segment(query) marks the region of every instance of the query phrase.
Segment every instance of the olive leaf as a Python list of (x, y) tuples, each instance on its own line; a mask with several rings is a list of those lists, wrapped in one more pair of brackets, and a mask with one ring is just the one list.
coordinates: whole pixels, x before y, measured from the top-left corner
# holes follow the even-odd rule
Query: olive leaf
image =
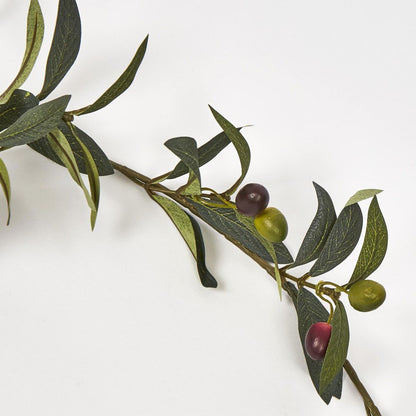
[(68, 112), (73, 115), (78, 115), (87, 114), (98, 110), (106, 106), (120, 95), (130, 86), (133, 81), (145, 54), (149, 36), (146, 37), (139, 47), (132, 60), (126, 69), (113, 85), (106, 90), (94, 103), (78, 110)]
[(31, 0), (28, 13), (27, 20), (26, 48), (21, 66), (17, 75), (15, 78), (6, 90), (0, 97), (0, 105), (7, 102), (15, 90), (21, 86), (26, 80), (32, 70), (39, 53), (43, 38), (44, 32), (44, 23), (41, 9), (37, 0)]
[(318, 322), (327, 322), (329, 313), (315, 295), (303, 287), (298, 291), (294, 285), (289, 282), (285, 282), (284, 286), (290, 295), (294, 303), (298, 318), (298, 328), (300, 340), (310, 376), (313, 383), (318, 393), (324, 402), (328, 404), (333, 396), (337, 398), (341, 398), (342, 388), (342, 378), (343, 370), (341, 368), (333, 381), (323, 393), (319, 393), (319, 384), (322, 366), (322, 361), (316, 361), (311, 359), (307, 353), (304, 342), (307, 332), (310, 326)]
[(8, 226), (10, 222), (10, 203), (11, 191), (9, 175), (7, 169), (7, 168), (2, 159), (0, 157), (0, 184), (3, 190), (6, 199), (8, 211), (7, 224)]
[(274, 249), (273, 243), (269, 241), (262, 236), (260, 234), (257, 230), (254, 224), (254, 218), (240, 214), (237, 210), (236, 215), (237, 219), (254, 235), (256, 236), (267, 252), (271, 256), (274, 267), (274, 273), (276, 282), (277, 282), (279, 294), (280, 299), (282, 299), (282, 283), (276, 253)]
[(79, 51), (81, 38), (81, 23), (78, 8), (75, 0), (60, 0), (58, 10), (56, 24), (51, 47), (47, 62), (45, 77), (43, 86), (41, 91), (38, 95), (39, 100), (45, 99), (56, 87), (60, 83), (75, 61)]
[(156, 194), (151, 194), (151, 196), (166, 212), (173, 222), (185, 241), (197, 263), (197, 268), (201, 282), (204, 287), (217, 287), (217, 281), (208, 270), (205, 263), (205, 250), (203, 238), (199, 225), (193, 217), (187, 213), (177, 204), (173, 201), (163, 196)]
[(250, 149), (245, 139), (238, 129), (213, 108), (210, 105), (210, 109), (214, 117), (229, 139), (233, 144), (236, 150), (240, 160), (241, 168), (241, 174), (237, 181), (226, 191), (223, 193), (226, 195), (232, 195), (238, 188), (244, 179), (247, 173), (250, 163), (251, 154), (250, 153)]
[[(200, 167), (204, 165), (210, 161), (216, 156), (230, 143), (230, 139), (223, 131), (215, 136), (203, 145), (198, 148), (198, 159)], [(169, 178), (170, 179), (176, 178), (188, 173), (189, 171), (188, 167), (181, 161), (175, 166), (173, 171), (170, 173)], [(240, 130), (240, 128), (237, 129)]]
[(13, 90), (13, 92), (8, 101), (4, 104), (0, 105), (0, 131), (4, 130), (11, 125), (21, 116), (28, 110), (38, 105), (39, 101), (34, 95), (29, 92), (19, 89)]
[(387, 250), (388, 238), (387, 226), (379, 206), (378, 201), (376, 196), (373, 197), (368, 210), (366, 229), (363, 245), (361, 250), (354, 270), (348, 284), (350, 286), (359, 280), (367, 278), (371, 274), (379, 267), (383, 260)]
[(83, 191), (91, 211), (98, 211), (96, 206), (83, 181), (76, 162), (75, 157), (69, 144), (64, 134), (57, 128), (48, 133), (47, 138), (51, 146), (67, 168), (71, 176), (76, 183), (81, 187)]
[(94, 229), (96, 221), (98, 211), (100, 196), (100, 182), (98, 169), (93, 157), (87, 147), (78, 136), (75, 130), (75, 126), (68, 122), (67, 124), (73, 136), (75, 137), (81, 148), (85, 164), (90, 186), (90, 194), (95, 207), (95, 209), (92, 209), (90, 219), (92, 231)]
[[(88, 173), (84, 158), (84, 154), (78, 140), (81, 140), (91, 154), (97, 167), (100, 176), (112, 175), (114, 172), (112, 165), (103, 151), (92, 138), (79, 128), (72, 124), (76, 137), (64, 121), (60, 120), (57, 127), (61, 130), (67, 139), (73, 152), (80, 172), (85, 174)], [(28, 144), (31, 148), (51, 160), (63, 166), (65, 166), (61, 160), (56, 154), (52, 148), (47, 138), (43, 136), (43, 138)]]
[(336, 215), (333, 203), (329, 195), (326, 190), (314, 182), (313, 181), (318, 201), (318, 207), (314, 218), (305, 236), (294, 263), (291, 267), (302, 265), (316, 259), (321, 252), (333, 226), (336, 220)]
[(30, 143), (39, 139), (45, 136), (52, 130), (58, 126), (67, 105), (70, 99), (70, 95), (66, 95), (56, 99), (31, 108), (25, 112), (11, 125), (5, 130), (0, 133), (0, 146), (10, 148), (16, 146)]
[(337, 266), (349, 256), (357, 244), (361, 233), (363, 222), (363, 217), (359, 204), (355, 203), (344, 207), (334, 224), (327, 240), (318, 258), (308, 273), (312, 276), (317, 276), (327, 272)]
[(179, 157), (184, 164), (189, 168), (189, 179), (187, 183), (183, 188), (183, 195), (201, 195), (201, 179), (199, 170), (199, 166), (197, 145), (195, 139), (188, 137), (177, 137), (168, 140), (164, 143), (166, 147)]
[[(226, 208), (210, 206), (208, 201), (198, 201), (193, 199), (187, 198), (187, 203), (199, 217), (221, 234), (238, 242), (245, 248), (267, 261), (274, 262), (272, 257), (265, 248), (257, 236), (250, 231), (237, 217), (235, 210), (231, 208)], [(293, 262), (291, 254), (283, 243), (272, 243), (275, 252), (278, 264), (287, 264)]]
[(329, 386), (342, 368), (347, 357), (349, 341), (349, 326), (346, 312), (342, 302), (338, 301), (331, 321), (332, 328), (331, 335), (329, 342), (322, 365), (322, 367), (319, 384), (319, 390), (320, 394), (326, 391)]
[(352, 204), (360, 202), (366, 199), (371, 198), (378, 194), (382, 192), (382, 190), (376, 189), (364, 189), (356, 192), (347, 202), (345, 206), (352, 205)]

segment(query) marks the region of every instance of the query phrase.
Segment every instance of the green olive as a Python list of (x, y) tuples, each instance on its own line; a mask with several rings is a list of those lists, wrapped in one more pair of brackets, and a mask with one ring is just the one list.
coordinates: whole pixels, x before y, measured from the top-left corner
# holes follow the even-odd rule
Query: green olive
[(258, 214), (254, 219), (254, 224), (258, 232), (262, 236), (267, 240), (271, 242), (276, 243), (283, 241), (286, 237), (288, 232), (288, 225), (286, 220), (283, 214), (276, 208), (272, 207), (268, 207)]
[(362, 280), (353, 284), (349, 290), (348, 293), (349, 302), (354, 309), (364, 312), (371, 311), (379, 307), (385, 300), (386, 296), (386, 292), (383, 286), (377, 282), (370, 280)]

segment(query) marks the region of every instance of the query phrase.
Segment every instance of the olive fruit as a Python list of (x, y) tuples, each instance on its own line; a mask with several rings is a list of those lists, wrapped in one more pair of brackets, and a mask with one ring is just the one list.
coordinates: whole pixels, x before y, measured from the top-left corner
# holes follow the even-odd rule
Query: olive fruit
[(324, 322), (318, 322), (310, 326), (305, 337), (305, 343), (304, 343), (306, 351), (310, 358), (314, 360), (321, 360), (324, 358), (328, 345), (331, 335), (332, 327), (330, 323)]
[(255, 183), (249, 183), (240, 189), (236, 196), (236, 200), (235, 200), (237, 209), (240, 213), (251, 217), (255, 217), (255, 216), (266, 208), (269, 202), (269, 194), (267, 190), (263, 185)]
[(352, 285), (348, 292), (349, 301), (352, 307), (357, 310), (364, 312), (371, 311), (379, 307), (385, 300), (386, 296), (386, 292), (383, 286), (377, 282), (370, 280), (360, 280)]
[(261, 236), (262, 236), (267, 240), (271, 242), (276, 243), (283, 241), (286, 237), (288, 232), (288, 225), (286, 219), (282, 213), (276, 208), (272, 207), (268, 207), (261, 212), (255, 217), (254, 222), (255, 227)]

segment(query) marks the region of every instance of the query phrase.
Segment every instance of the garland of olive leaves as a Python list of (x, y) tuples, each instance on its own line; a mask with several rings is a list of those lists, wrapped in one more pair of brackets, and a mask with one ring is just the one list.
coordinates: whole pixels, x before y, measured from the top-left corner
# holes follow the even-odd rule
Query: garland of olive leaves
[[(79, 50), (81, 37), (81, 24), (76, 0), (59, 0), (57, 20), (46, 68), (44, 84), (39, 94), (35, 95), (20, 88), (31, 72), (41, 47), (44, 31), (44, 22), (38, 0), (31, 0), (27, 20), (26, 48), (21, 66), (16, 77), (0, 98), (0, 151), (27, 144), (40, 154), (67, 168), (72, 178), (82, 189), (91, 210), (91, 227), (94, 228), (100, 199), (100, 176), (111, 175), (115, 169), (146, 191), (150, 197), (164, 209), (180, 232), (195, 258), (201, 283), (207, 287), (217, 287), (217, 282), (206, 267), (203, 237), (195, 216), (205, 222), (248, 255), (277, 281), (279, 293), (286, 291), (293, 301), (298, 317), (300, 337), (311, 379), (321, 398), (328, 404), (332, 397), (340, 398), (342, 387), (342, 370), (346, 371), (362, 397), (367, 415), (381, 415), (347, 358), (349, 330), (345, 309), (340, 299), (341, 293), (347, 293), (351, 305), (356, 309), (364, 311), (375, 309), (384, 301), (385, 292), (380, 284), (365, 279), (380, 266), (387, 248), (387, 229), (376, 196), (381, 190), (369, 189), (360, 191), (351, 197), (337, 217), (330, 196), (322, 187), (314, 183), (318, 201), (318, 209), (299, 250), (295, 261), (280, 239), (271, 241), (258, 231), (255, 219), (242, 214), (231, 198), (243, 182), (250, 163), (250, 149), (241, 132), (212, 107), (211, 112), (223, 131), (199, 148), (191, 137), (179, 137), (168, 140), (165, 145), (181, 159), (172, 171), (153, 179), (109, 159), (91, 137), (73, 124), (74, 117), (97, 111), (110, 103), (130, 86), (145, 55), (148, 37), (144, 39), (128, 67), (110, 88), (92, 104), (76, 110), (67, 111), (70, 95), (42, 103), (62, 80), (76, 59)], [(201, 186), (200, 167), (210, 161), (230, 143), (235, 147), (241, 164), (241, 175), (229, 189), (221, 193)], [(349, 281), (342, 285), (327, 281), (312, 284), (308, 279), (326, 273), (338, 265), (353, 251), (360, 237), (363, 221), (358, 203), (368, 198), (372, 199), (368, 212), (364, 242), (354, 270)], [(323, 323), (331, 330), (320, 359), (313, 358), (307, 341), (310, 328)], [(10, 180), (5, 163), (0, 158), (0, 184), (4, 192), (8, 207), (7, 225), (10, 220)], [(178, 189), (173, 190), (160, 183), (183, 175), (189, 176), (187, 182)], [(315, 261), (309, 272), (298, 278), (289, 273), (289, 269)], [(89, 188), (85, 185), (81, 174), (88, 174)], [(328, 304), (330, 311), (323, 307), (321, 300)], [(365, 290), (356, 289), (365, 284)]]

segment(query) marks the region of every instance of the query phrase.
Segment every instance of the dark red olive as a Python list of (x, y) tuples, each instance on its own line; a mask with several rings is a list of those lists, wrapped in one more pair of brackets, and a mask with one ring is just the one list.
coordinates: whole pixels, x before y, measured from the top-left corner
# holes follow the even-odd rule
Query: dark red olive
[(254, 217), (266, 208), (269, 202), (269, 194), (267, 190), (263, 185), (255, 183), (249, 183), (240, 189), (236, 196), (236, 200), (235, 200), (237, 209), (240, 213), (247, 216)]
[(305, 338), (305, 347), (306, 351), (311, 359), (316, 360), (321, 360), (324, 358), (328, 345), (331, 335), (332, 326), (328, 323), (324, 322), (319, 322), (312, 325), (311, 326), (308, 331)]

